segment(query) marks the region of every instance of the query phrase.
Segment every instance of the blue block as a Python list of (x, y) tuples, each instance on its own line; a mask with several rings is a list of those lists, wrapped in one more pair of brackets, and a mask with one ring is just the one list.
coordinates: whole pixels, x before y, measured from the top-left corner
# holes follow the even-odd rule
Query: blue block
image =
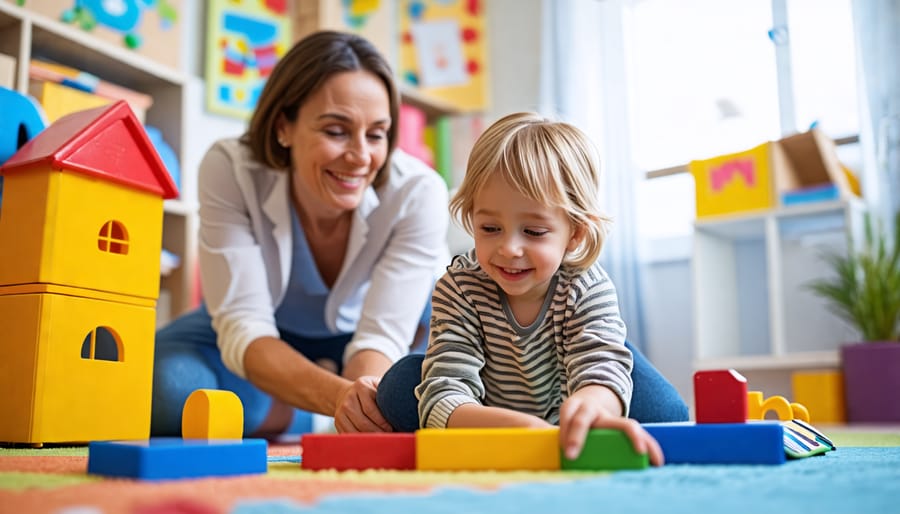
[(642, 425), (660, 444), (664, 453), (666, 464), (782, 464), (786, 460), (783, 442), (783, 427), (779, 421), (756, 421), (755, 422), (739, 423), (696, 424), (691, 422), (671, 423), (650, 423)]
[(152, 438), (148, 441), (94, 442), (89, 443), (88, 474), (151, 480), (156, 480), (267, 473), (267, 442), (261, 439), (225, 440), (187, 440), (179, 438)]

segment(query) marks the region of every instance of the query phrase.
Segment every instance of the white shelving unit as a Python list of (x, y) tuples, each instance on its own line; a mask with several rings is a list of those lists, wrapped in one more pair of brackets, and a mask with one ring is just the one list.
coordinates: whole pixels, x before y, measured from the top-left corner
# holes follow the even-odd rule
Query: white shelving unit
[[(181, 73), (133, 52), (107, 44), (76, 28), (9, 3), (0, 1), (0, 52), (16, 59), (16, 90), (27, 94), (29, 83), (29, 64), (32, 58), (41, 58), (76, 68), (94, 75), (101, 79), (153, 96), (153, 104), (146, 115), (146, 123), (159, 129), (182, 163), (185, 137), (184, 114), (186, 77)], [(197, 215), (195, 173), (188, 171), (181, 174), (180, 197), (174, 200), (167, 200), (164, 205), (163, 247), (179, 256), (182, 264), (161, 280), (161, 291), (158, 315), (159, 321), (165, 321), (191, 308), (195, 278)]]
[(808, 289), (808, 283), (828, 272), (822, 258), (824, 251), (846, 249), (847, 233), (859, 233), (863, 209), (858, 200), (842, 200), (776, 208), (760, 212), (735, 214), (696, 221), (692, 262), (695, 339), (695, 370), (733, 368), (743, 373), (779, 374), (788, 375), (795, 370), (809, 368), (835, 368), (839, 365), (838, 348), (843, 341), (853, 340), (854, 334), (843, 322), (828, 310), (826, 304)]

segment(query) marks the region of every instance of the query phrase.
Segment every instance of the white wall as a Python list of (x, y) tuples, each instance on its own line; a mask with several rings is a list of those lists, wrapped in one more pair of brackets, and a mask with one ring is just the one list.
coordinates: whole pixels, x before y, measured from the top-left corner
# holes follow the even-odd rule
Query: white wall
[(689, 405), (693, 403), (692, 365), (693, 357), (693, 333), (692, 280), (690, 260), (684, 256), (675, 258), (644, 262), (641, 270), (642, 298), (644, 302), (645, 348), (647, 356), (670, 381)]
[(488, 64), (491, 81), (490, 103), (485, 122), (490, 123), (504, 115), (515, 111), (536, 110), (539, 105), (541, 22), (540, 17), (543, 0), (492, 0), (485, 3), (487, 7), (489, 60)]

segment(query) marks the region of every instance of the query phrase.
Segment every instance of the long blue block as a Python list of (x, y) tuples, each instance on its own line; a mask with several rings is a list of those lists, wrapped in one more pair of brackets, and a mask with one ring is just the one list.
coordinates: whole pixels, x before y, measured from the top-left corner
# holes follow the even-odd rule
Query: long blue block
[(179, 438), (152, 438), (146, 441), (90, 442), (87, 469), (89, 474), (150, 480), (157, 480), (266, 473), (267, 469), (267, 442), (262, 439), (222, 440), (186, 440)]
[(650, 423), (642, 425), (659, 443), (664, 453), (666, 464), (782, 464), (786, 460), (783, 442), (783, 428), (779, 421), (758, 421), (745, 423), (697, 424), (691, 422), (673, 423)]

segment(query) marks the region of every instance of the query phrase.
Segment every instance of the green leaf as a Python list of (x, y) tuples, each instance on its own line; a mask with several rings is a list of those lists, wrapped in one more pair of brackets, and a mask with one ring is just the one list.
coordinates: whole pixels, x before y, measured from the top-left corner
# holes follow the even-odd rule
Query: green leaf
[(858, 246), (852, 235), (848, 235), (847, 252), (828, 252), (821, 257), (831, 269), (833, 276), (812, 281), (808, 285), (809, 289), (827, 301), (830, 310), (859, 330), (866, 341), (900, 341), (900, 212), (898, 212), (894, 224), (894, 234), (887, 234), (882, 223), (874, 223), (869, 213), (865, 214), (862, 244)]

